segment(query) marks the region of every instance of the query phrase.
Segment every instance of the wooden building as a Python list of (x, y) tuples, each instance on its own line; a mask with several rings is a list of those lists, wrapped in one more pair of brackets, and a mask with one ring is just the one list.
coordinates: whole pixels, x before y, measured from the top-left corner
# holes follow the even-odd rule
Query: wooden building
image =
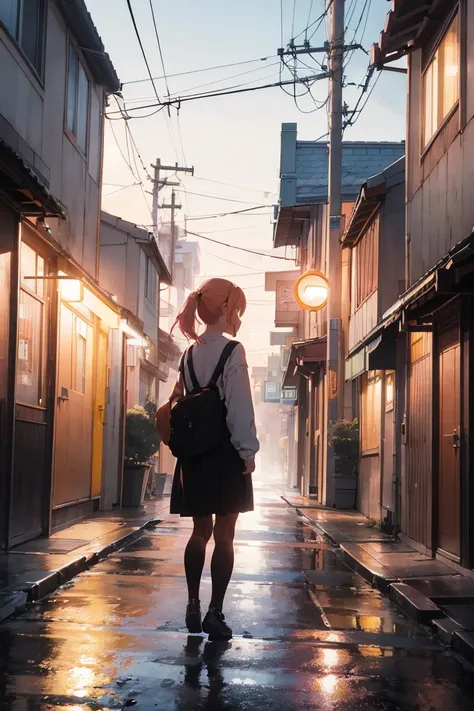
[(394, 1), (379, 43), (373, 50), (373, 59), (379, 69), (406, 54), (408, 63), (408, 105), (406, 171), (406, 291), (385, 314), (384, 325), (390, 327), (394, 322), (407, 340), (407, 364), (406, 405), (402, 427), (402, 502), (401, 531), (422, 550), (430, 552), (457, 568), (474, 569), (474, 482), (472, 473), (474, 452), (474, 299), (474, 203), (472, 192), (474, 157), (474, 85), (470, 78), (470, 68), (474, 60), (474, 7), (465, 0), (427, 0), (422, 3), (409, 0)]
[(357, 509), (367, 516), (392, 528), (397, 522), (399, 495), (401, 440), (400, 436), (404, 385), (404, 368), (397, 370), (397, 339), (386, 339), (394, 331), (384, 331), (384, 340), (374, 333), (385, 312), (404, 290), (405, 196), (405, 160), (404, 156), (364, 183), (342, 238), (343, 248), (349, 248), (350, 278), (350, 302), (345, 377), (354, 384), (353, 414), (359, 417), (359, 440), (360, 452), (357, 488)]
[[(303, 311), (294, 300), (293, 288), (298, 275), (311, 268), (326, 273), (327, 235), (328, 164), (328, 148), (326, 142), (297, 140), (297, 124), (282, 124), (280, 176), (280, 200), (274, 232), (274, 247), (296, 247), (297, 271), (266, 274), (266, 290), (276, 292), (275, 326), (292, 328), (286, 350), (286, 370), (283, 380), (283, 386), (298, 388), (298, 398), (295, 408), (296, 472), (290, 472), (290, 479), (295, 482), (303, 495), (312, 496), (327, 505), (342, 505), (346, 493), (337, 487), (343, 480), (329, 481), (326, 476), (324, 450), (326, 438), (325, 388), (333, 386), (326, 379), (327, 335), (327, 309), (314, 313)], [(344, 221), (349, 219), (362, 183), (404, 154), (404, 144), (389, 142), (348, 142), (343, 142), (343, 181), (342, 192)], [(347, 337), (350, 275), (348, 257), (350, 250), (345, 248), (341, 250), (341, 283), (337, 286), (341, 291), (343, 309), (342, 338)], [(350, 392), (343, 411), (348, 420), (352, 415)]]
[(0, 3), (0, 428), (0, 542), (4, 549), (41, 535), (95, 511), (101, 504), (103, 436), (103, 421), (107, 384), (107, 332), (119, 325), (118, 307), (99, 286), (99, 236), (104, 114), (108, 95), (121, 89), (119, 81), (83, 0), (34, 0), (28, 3)]

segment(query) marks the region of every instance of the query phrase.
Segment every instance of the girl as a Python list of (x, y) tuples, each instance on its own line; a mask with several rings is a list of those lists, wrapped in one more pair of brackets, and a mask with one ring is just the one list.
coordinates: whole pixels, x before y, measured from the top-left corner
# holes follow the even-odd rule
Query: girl
[[(237, 344), (224, 364), (223, 371), (216, 384), (225, 403), (226, 435), (218, 448), (200, 458), (178, 460), (173, 482), (170, 511), (185, 516), (192, 516), (194, 521), (193, 531), (186, 548), (184, 559), (189, 598), (186, 613), (186, 624), (189, 632), (198, 633), (203, 630), (212, 639), (230, 640), (232, 633), (222, 611), (225, 594), (233, 571), (234, 557), (233, 543), (235, 528), (239, 513), (253, 510), (253, 491), (251, 475), (255, 468), (255, 456), (259, 448), (256, 432), (250, 384), (244, 348), (241, 344)], [(201, 389), (209, 383), (229, 341), (224, 334), (236, 337), (246, 305), (245, 295), (239, 287), (224, 279), (215, 278), (206, 282), (186, 300), (174, 324), (193, 344), (183, 355), (180, 367), (180, 374), (172, 398), (177, 399), (196, 388), (196, 379)], [(199, 591), (207, 544), (214, 533), (215, 547), (211, 563), (212, 594), (209, 610), (201, 623)], [(197, 316), (206, 328), (201, 335), (197, 334)]]

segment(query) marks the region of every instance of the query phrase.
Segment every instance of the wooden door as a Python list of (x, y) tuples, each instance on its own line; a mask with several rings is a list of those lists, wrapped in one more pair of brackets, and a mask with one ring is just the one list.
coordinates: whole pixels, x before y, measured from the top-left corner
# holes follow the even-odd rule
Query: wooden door
[(453, 322), (439, 334), (439, 471), (438, 526), (438, 547), (458, 560), (460, 556), (461, 510), (460, 477), (460, 446), (461, 442), (460, 423), (460, 351), (459, 322)]
[(100, 329), (98, 335), (97, 354), (95, 360), (95, 392), (93, 418), (93, 428), (92, 467), (92, 483), (91, 490), (92, 496), (100, 496), (102, 488), (102, 468), (106, 397), (107, 363), (107, 334)]

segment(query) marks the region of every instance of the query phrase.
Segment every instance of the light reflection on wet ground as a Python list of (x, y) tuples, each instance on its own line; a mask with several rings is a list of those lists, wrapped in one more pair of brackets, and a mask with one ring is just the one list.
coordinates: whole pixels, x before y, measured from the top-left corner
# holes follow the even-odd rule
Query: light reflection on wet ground
[[(190, 524), (172, 517), (162, 525), (19, 617), (0, 626), (0, 711), (63, 708), (72, 710), (133, 707), (158, 711), (180, 711), (233, 709), (259, 711), (323, 710), (332, 711), (450, 711), (473, 708), (474, 677), (426, 633), (396, 611), (386, 597), (371, 588), (358, 576), (347, 576), (353, 582), (335, 587), (324, 583), (337, 573), (351, 573), (338, 554), (272, 492), (260, 491), (260, 507), (238, 524), (235, 574), (230, 587), (226, 612), (237, 636), (228, 644), (214, 644), (199, 636), (188, 636), (182, 621), (187, 595), (181, 560)], [(307, 588), (302, 570), (320, 571), (319, 585)], [(202, 597), (206, 603), (210, 596), (210, 579), (207, 566), (203, 580)]]

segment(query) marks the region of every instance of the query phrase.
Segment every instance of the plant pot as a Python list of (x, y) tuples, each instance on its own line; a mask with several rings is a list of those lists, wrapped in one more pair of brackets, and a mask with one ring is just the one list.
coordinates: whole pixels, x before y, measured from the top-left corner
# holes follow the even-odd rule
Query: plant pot
[(149, 470), (149, 465), (131, 468), (124, 466), (122, 500), (122, 506), (125, 508), (135, 508), (143, 506), (144, 502)]

